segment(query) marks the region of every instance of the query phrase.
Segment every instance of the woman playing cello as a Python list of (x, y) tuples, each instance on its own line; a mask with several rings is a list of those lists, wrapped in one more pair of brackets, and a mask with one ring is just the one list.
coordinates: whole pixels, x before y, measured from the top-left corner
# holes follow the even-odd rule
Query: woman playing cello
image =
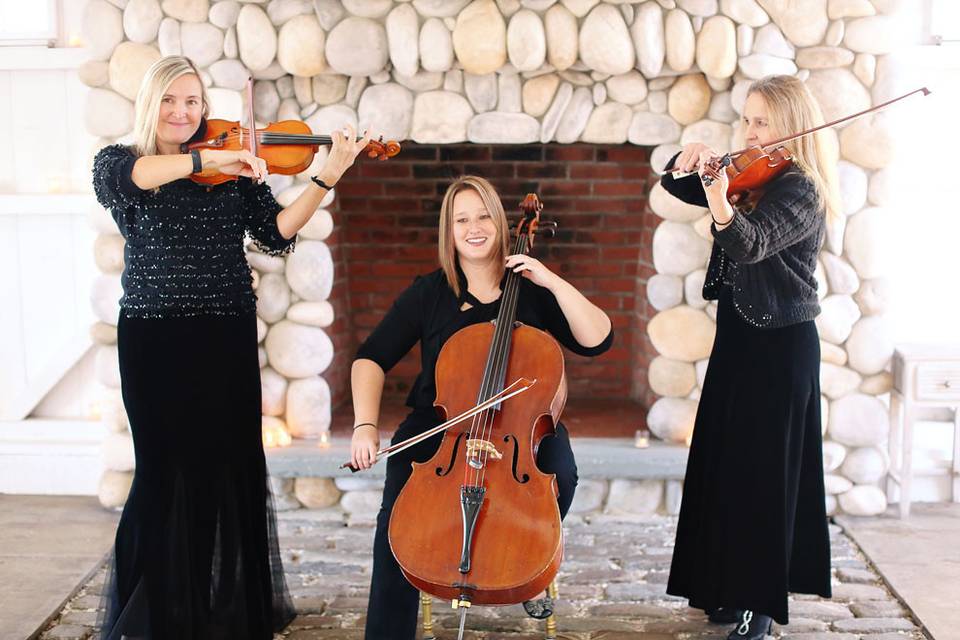
[[(441, 423), (433, 406), (437, 393), (433, 376), (442, 345), (462, 327), (490, 321), (497, 317), (506, 269), (523, 274), (516, 320), (546, 331), (574, 353), (591, 357), (607, 351), (612, 341), (611, 323), (607, 315), (569, 284), (537, 260), (527, 255), (508, 255), (509, 228), (500, 199), (492, 185), (483, 178), (468, 176), (456, 180), (447, 190), (441, 207), (439, 233), (439, 269), (419, 278), (399, 296), (385, 317), (361, 346), (352, 367), (352, 386), (355, 423), (351, 448), (352, 464), (359, 468), (368, 468), (375, 462), (380, 438), (378, 420), (385, 374), (418, 342), (421, 349), (421, 370), (406, 401), (412, 410), (396, 431), (392, 441), (399, 442)], [(385, 488), (375, 536), (373, 569), (365, 635), (368, 640), (414, 639), (419, 599), (416, 589), (408, 583), (392, 553), (388, 540), (388, 525), (393, 504), (411, 474), (411, 461), (427, 461), (441, 444), (439, 435), (387, 459)], [(558, 423), (555, 435), (544, 437), (537, 452), (537, 465), (543, 472), (557, 474), (559, 511), (563, 516), (571, 504), (577, 480), (576, 468), (566, 429)], [(527, 612), (539, 617), (549, 613), (529, 602)]]

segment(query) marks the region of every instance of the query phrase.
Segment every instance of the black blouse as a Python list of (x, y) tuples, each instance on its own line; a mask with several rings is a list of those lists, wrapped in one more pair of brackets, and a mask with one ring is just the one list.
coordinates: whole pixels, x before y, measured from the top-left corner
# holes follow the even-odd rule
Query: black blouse
[(160, 317), (253, 312), (256, 306), (251, 274), (244, 252), (244, 238), (248, 233), (263, 252), (277, 255), (292, 251), (295, 238), (285, 239), (277, 229), (276, 216), (283, 209), (275, 200), (268, 185), (243, 178), (212, 187), (197, 184), (188, 179), (175, 180), (155, 190), (141, 190), (132, 180), (133, 167), (137, 158), (129, 148), (114, 144), (99, 151), (94, 161), (93, 184), (97, 200), (110, 212), (126, 242), (124, 251), (125, 265), (121, 281), (125, 292), (119, 304), (129, 317)]
[[(420, 276), (399, 296), (383, 319), (357, 351), (356, 359), (368, 359), (374, 361), (386, 372), (398, 363), (419, 340), (421, 347), (421, 370), (407, 398), (407, 405), (415, 409), (432, 409), (436, 394), (434, 369), (442, 346), (457, 331), (469, 325), (495, 320), (500, 307), (500, 298), (484, 305), (466, 290), (466, 282), (461, 273), (461, 297), (457, 298), (448, 284), (442, 270), (438, 269), (428, 275)], [(516, 318), (519, 322), (548, 332), (561, 344), (574, 353), (584, 356), (596, 356), (610, 349), (613, 338), (612, 329), (601, 343), (590, 348), (577, 343), (554, 295), (547, 289), (521, 278)], [(464, 302), (473, 306), (461, 312)]]

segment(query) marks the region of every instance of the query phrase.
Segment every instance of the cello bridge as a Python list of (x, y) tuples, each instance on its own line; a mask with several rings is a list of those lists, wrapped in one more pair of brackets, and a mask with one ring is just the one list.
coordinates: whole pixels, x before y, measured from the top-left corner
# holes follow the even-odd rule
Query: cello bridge
[(490, 441), (479, 439), (469, 439), (466, 443), (466, 452), (468, 464), (472, 467), (478, 469), (482, 468), (487, 459), (500, 460), (503, 456)]

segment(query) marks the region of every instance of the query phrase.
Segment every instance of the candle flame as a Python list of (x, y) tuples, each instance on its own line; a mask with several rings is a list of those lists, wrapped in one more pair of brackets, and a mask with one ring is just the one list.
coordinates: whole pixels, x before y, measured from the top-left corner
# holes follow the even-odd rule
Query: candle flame
[(263, 447), (268, 448), (285, 447), (291, 445), (292, 439), (286, 429), (279, 425), (273, 424), (268, 425), (264, 425), (262, 429), (262, 433)]

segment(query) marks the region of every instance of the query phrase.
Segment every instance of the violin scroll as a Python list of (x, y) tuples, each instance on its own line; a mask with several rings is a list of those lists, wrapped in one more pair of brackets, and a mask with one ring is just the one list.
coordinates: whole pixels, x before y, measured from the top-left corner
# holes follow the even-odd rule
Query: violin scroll
[(373, 140), (368, 143), (366, 150), (368, 157), (384, 161), (399, 154), (401, 148), (398, 142), (393, 140), (384, 142), (381, 135), (378, 140)]

